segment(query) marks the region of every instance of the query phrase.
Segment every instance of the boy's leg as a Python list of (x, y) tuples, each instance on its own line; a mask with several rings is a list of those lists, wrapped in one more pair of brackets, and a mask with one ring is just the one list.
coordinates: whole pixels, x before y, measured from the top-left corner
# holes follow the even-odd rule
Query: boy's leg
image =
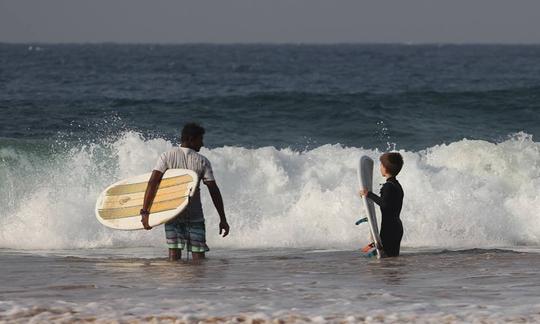
[(384, 251), (386, 255), (386, 257), (395, 257), (399, 256), (399, 245), (396, 246), (396, 244), (393, 244), (388, 247), (384, 246)]
[(401, 240), (403, 235), (403, 230), (401, 224), (399, 224), (393, 227), (387, 226), (381, 229), (381, 234), (380, 234), (384, 252), (386, 255), (386, 257), (395, 257), (399, 256)]

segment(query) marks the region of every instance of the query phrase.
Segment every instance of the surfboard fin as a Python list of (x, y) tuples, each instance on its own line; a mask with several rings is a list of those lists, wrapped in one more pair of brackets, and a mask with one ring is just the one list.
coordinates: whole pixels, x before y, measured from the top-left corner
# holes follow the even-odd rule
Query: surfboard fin
[(361, 249), (362, 252), (364, 253), (368, 253), (371, 249), (375, 248), (375, 244), (373, 242), (371, 243), (370, 243)]
[(376, 256), (377, 256), (377, 249), (373, 248), (366, 253), (363, 255), (367, 258), (370, 258)]
[(360, 219), (357, 221), (356, 221), (355, 225), (359, 225), (363, 223), (368, 221), (367, 217)]

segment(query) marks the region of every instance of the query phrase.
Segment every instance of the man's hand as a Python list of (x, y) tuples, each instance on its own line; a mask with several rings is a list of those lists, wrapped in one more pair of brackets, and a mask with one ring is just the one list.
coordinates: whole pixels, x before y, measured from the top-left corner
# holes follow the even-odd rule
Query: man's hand
[(147, 213), (141, 212), (141, 221), (143, 225), (144, 229), (149, 230), (153, 228), (150, 226), (149, 225), (149, 214), (150, 213), (146, 212)]
[(219, 225), (219, 234), (221, 235), (223, 231), (223, 235), (221, 236), (226, 237), (229, 233), (229, 228), (230, 230), (229, 224), (225, 221), (221, 221)]
[(229, 225), (227, 222), (224, 210), (223, 202), (221, 194), (216, 182), (214, 181), (204, 181), (208, 188), (210, 195), (218, 213), (220, 218), (219, 229), (219, 234), (225, 237), (229, 234)]
[(369, 190), (368, 190), (364, 188), (363, 190), (362, 188), (359, 192), (359, 196), (362, 197), (366, 196), (367, 197)]

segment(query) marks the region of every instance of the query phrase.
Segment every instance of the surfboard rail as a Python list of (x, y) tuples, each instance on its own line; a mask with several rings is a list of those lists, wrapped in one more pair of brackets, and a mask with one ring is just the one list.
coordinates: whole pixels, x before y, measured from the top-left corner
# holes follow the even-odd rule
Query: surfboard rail
[[(377, 253), (377, 258), (380, 259), (384, 253), (380, 236), (377, 223), (375, 207), (374, 202), (365, 196), (362, 199), (370, 232), (371, 239), (375, 246)], [(360, 158), (357, 171), (360, 189), (366, 189), (372, 192), (374, 160), (365, 155)]]
[[(144, 174), (124, 179), (114, 183), (101, 192), (96, 202), (95, 209), (95, 215), (100, 223), (110, 228), (124, 230), (132, 230), (143, 229), (139, 212), (143, 205), (145, 192), (151, 173)], [(165, 173), (159, 186), (150, 210), (149, 225), (153, 227), (160, 225), (172, 219), (180, 214), (187, 206), (196, 189), (199, 184), (199, 180), (197, 175), (194, 171), (185, 169), (169, 169)]]

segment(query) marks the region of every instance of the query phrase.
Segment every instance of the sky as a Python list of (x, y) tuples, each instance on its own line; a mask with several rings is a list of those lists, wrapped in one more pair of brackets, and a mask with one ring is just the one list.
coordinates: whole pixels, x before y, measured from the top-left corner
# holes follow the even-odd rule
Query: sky
[(250, 0), (183, 1), (179, 0), (0, 0), (0, 42), (27, 43), (31, 42), (54, 43), (116, 42), (121, 43), (460, 43), (531, 43), (540, 44), (540, 0), (397, 0), (393, 1), (377, 0), (368, 1), (360, 0), (268, 0), (264, 1)]

